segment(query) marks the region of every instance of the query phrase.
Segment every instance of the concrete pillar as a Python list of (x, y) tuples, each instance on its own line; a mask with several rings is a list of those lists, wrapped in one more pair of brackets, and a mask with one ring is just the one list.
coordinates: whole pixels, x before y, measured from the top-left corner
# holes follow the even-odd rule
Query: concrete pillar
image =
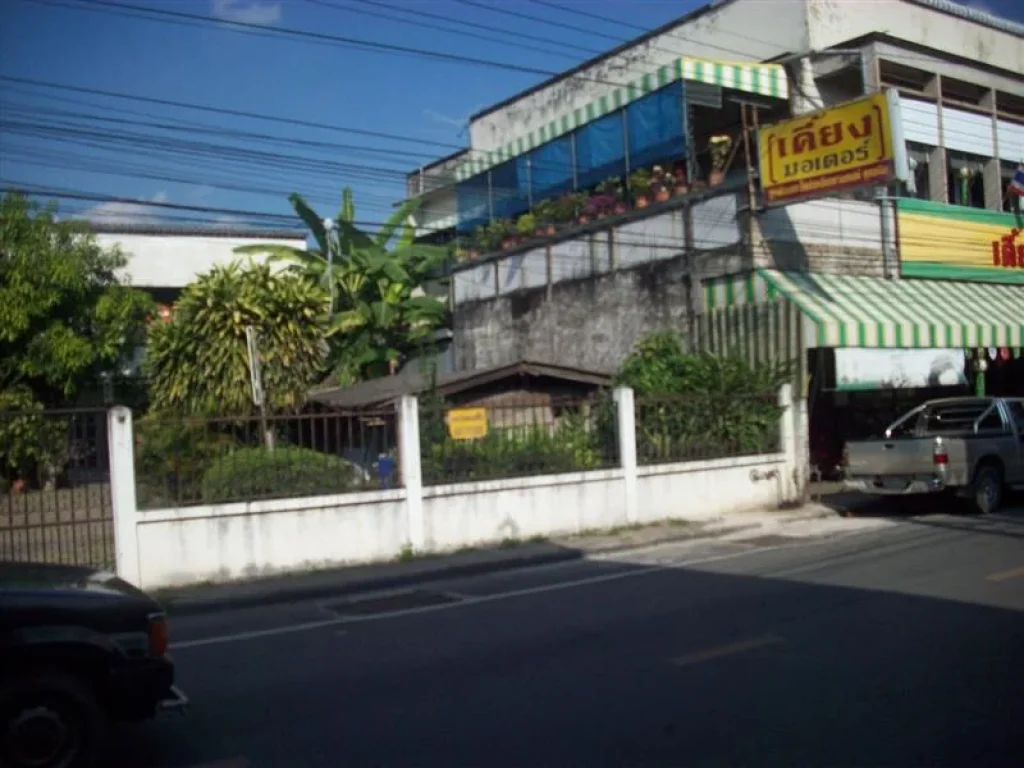
[(613, 393), (617, 414), (617, 435), (620, 466), (623, 470), (626, 518), (627, 524), (632, 524), (638, 522), (637, 469), (637, 464), (634, 391), (627, 387), (615, 388)]
[(782, 411), (779, 428), (782, 451), (785, 456), (785, 476), (781, 485), (783, 503), (799, 501), (805, 498), (809, 476), (809, 428), (807, 403), (806, 399), (794, 397), (793, 385), (787, 383), (779, 389), (778, 404)]
[(118, 405), (107, 412), (107, 424), (110, 488), (113, 515), (116, 568), (119, 577), (138, 587), (143, 588), (138, 550), (138, 529), (139, 515), (137, 506), (134, 455), (134, 440), (132, 414), (130, 409)]
[(398, 453), (400, 472), (406, 495), (407, 525), (407, 542), (414, 551), (424, 551), (427, 544), (423, 505), (420, 435), (417, 398), (412, 396), (402, 396), (396, 400), (396, 408), (398, 419)]

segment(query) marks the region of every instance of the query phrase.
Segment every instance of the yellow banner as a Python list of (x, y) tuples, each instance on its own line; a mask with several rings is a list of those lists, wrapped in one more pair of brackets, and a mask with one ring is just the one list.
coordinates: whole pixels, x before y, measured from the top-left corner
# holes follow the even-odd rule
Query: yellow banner
[(1021, 222), (1012, 215), (992, 211), (940, 204), (920, 200), (902, 199), (897, 202), (899, 247), (902, 274), (907, 277), (1013, 283), (1024, 283), (1024, 236)]
[(840, 190), (862, 186), (884, 184), (893, 178), (896, 170), (891, 113), (897, 95), (884, 92), (762, 128), (758, 134), (760, 174), (764, 201), (769, 205), (828, 195)]
[(447, 420), (449, 433), (452, 439), (461, 440), (478, 439), (486, 436), (488, 431), (487, 408), (463, 408), (449, 411)]

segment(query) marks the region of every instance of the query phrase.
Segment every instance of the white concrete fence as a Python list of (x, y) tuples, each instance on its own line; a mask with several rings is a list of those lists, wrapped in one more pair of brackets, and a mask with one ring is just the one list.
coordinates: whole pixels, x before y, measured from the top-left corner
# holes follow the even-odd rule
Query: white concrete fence
[(541, 536), (569, 535), (586, 531), (673, 520), (705, 521), (736, 512), (776, 507), (800, 499), (806, 475), (806, 407), (793, 399), (788, 384), (779, 393), (781, 452), (768, 454), (645, 466), (637, 465), (633, 390), (615, 390), (618, 418), (618, 468), (423, 487), (422, 483), (418, 403), (414, 397), (404, 397), (397, 403), (400, 471), (404, 487), (396, 489), (148, 510), (137, 508), (132, 417), (128, 408), (113, 408), (109, 414), (110, 466), (118, 575), (144, 589), (233, 580), (340, 565), (387, 561), (408, 552), (435, 553)]

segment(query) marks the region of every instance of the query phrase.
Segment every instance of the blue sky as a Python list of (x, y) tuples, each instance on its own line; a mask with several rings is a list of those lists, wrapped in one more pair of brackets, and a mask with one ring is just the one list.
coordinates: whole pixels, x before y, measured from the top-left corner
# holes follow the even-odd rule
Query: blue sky
[[(403, 193), (403, 172), (466, 144), (465, 123), (470, 114), (537, 82), (541, 76), (310, 42), (241, 34), (222, 24), (186, 21), (170, 24), (109, 7), (86, 10), (89, 0), (0, 0), (0, 71), (1, 75), (276, 115), (410, 138), (401, 141), (274, 123), (0, 81), (0, 109), (6, 126), (0, 134), (0, 179), (51, 188), (210, 207), (279, 214), (291, 212), (284, 195), (293, 190), (305, 194), (322, 213), (333, 213), (344, 185), (354, 187), (359, 220), (379, 221)], [(559, 72), (588, 57), (586, 52), (536, 40), (541, 37), (601, 52), (638, 31), (523, 0), (470, 0), (492, 9), (441, 0), (113, 0), (133, 5), (430, 49)], [(652, 28), (704, 4), (696, 0), (555, 0), (584, 12), (620, 19), (626, 24)], [(92, 214), (140, 223), (153, 212), (122, 204), (105, 204)], [(1022, 18), (1020, 0), (990, 0), (974, 4), (1004, 16)], [(451, 27), (455, 20), (486, 26), (490, 32), (459, 25), (454, 32), (422, 28), (417, 22)], [(264, 133), (286, 141), (275, 142), (223, 135), (224, 130)], [(542, 18), (528, 21), (496, 12), (498, 7)], [(65, 203), (65, 210), (84, 211), (96, 203)], [(479, 39), (477, 32), (508, 40), (508, 44)], [(289, 141), (322, 142), (325, 146), (298, 145)], [(223, 146), (242, 154), (225, 158)], [(557, 23), (580, 28), (571, 33)]]

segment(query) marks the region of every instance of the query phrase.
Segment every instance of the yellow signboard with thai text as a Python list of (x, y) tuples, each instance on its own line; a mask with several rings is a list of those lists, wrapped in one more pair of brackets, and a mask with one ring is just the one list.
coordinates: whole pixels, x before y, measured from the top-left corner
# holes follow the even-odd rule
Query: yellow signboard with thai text
[[(913, 199), (899, 199), (897, 203), (897, 233), (902, 277), (1024, 284), (1024, 222), (1011, 214)], [(1020, 314), (1024, 317), (1024, 305)]]
[(455, 440), (468, 440), (486, 437), (488, 430), (487, 408), (462, 408), (449, 411), (447, 419), (448, 429), (451, 438)]
[(758, 131), (759, 168), (765, 205), (783, 204), (867, 185), (883, 185), (895, 178), (905, 178), (905, 150), (901, 135), (898, 94), (894, 91), (886, 91), (837, 106), (764, 127)]

